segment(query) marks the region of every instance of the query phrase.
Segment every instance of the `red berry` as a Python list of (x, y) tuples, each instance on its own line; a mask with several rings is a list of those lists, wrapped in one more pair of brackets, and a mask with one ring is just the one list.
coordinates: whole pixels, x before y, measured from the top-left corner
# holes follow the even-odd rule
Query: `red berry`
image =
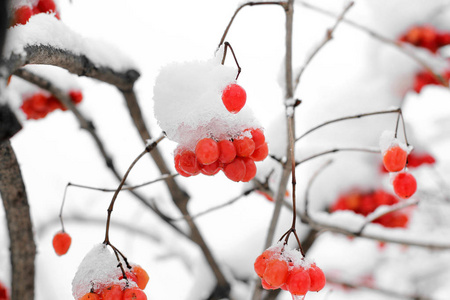
[(256, 149), (254, 151), (250, 156), (254, 161), (263, 161), (268, 155), (269, 150), (268, 147), (267, 143), (265, 143)]
[(137, 288), (129, 288), (131, 289), (126, 289), (123, 294), (123, 298), (120, 298), (120, 300), (147, 300), (147, 296), (146, 295), (141, 289)]
[(180, 168), (180, 162), (181, 154), (176, 154), (174, 158), (174, 165), (177, 172), (181, 175), (185, 177), (189, 177), (192, 175), (184, 171)]
[(119, 286), (121, 285), (113, 285), (105, 289), (101, 292), (101, 299), (104, 300), (115, 300), (122, 299), (123, 297), (123, 292), (121, 287)]
[(223, 171), (227, 178), (228, 178), (233, 181), (237, 181), (235, 182), (241, 181), (244, 177), (246, 172), (244, 160), (243, 162), (242, 158), (237, 157), (237, 158), (232, 161), (231, 163), (227, 164), (224, 165), (224, 167)]
[(220, 154), (218, 160), (222, 163), (226, 164), (231, 162), (235, 159), (236, 155), (236, 150), (232, 142), (228, 140), (222, 140), (218, 142), (218, 145)]
[(212, 176), (218, 173), (221, 169), (221, 164), (217, 159), (217, 161), (211, 164), (207, 165), (201, 165), (200, 172), (205, 175), (210, 176)]
[[(85, 294), (84, 296), (78, 299), (79, 300), (100, 300), (100, 296), (98, 294), (90, 292), (90, 293)], [(0, 300), (2, 299), (1, 297)]]
[(69, 92), (69, 96), (71, 99), (73, 103), (77, 104), (81, 102), (83, 98), (83, 95), (81, 91), (79, 90), (70, 90)]
[(199, 174), (200, 170), (197, 160), (196, 156), (193, 151), (185, 150), (180, 155), (179, 164), (179, 168), (186, 173), (190, 175), (195, 175)]
[(255, 271), (259, 277), (263, 277), (263, 275), (267, 265), (267, 263), (272, 257), (274, 253), (273, 251), (265, 250), (261, 255), (257, 257), (254, 263), (254, 267)]
[(290, 271), (289, 275), (286, 281), (286, 285), (288, 289), (289, 292), (293, 295), (305, 295), (308, 291), (310, 289), (311, 281), (308, 271), (301, 267), (297, 267)]
[(417, 187), (417, 183), (415, 179), (412, 174), (404, 172), (397, 174), (394, 180), (393, 181), (393, 186), (395, 194), (396, 194), (401, 198), (405, 199), (411, 197), (416, 191)]
[(54, 250), (55, 250), (56, 254), (60, 256), (66, 254), (71, 244), (71, 237), (65, 232), (61, 231), (61, 232), (56, 233), (54, 237), (52, 242)]
[(218, 144), (217, 142), (210, 138), (204, 138), (198, 142), (195, 148), (195, 152), (198, 162), (204, 165), (208, 165), (214, 163), (219, 157), (220, 153), (219, 149)]
[(20, 6), (14, 13), (14, 18), (13, 16), (12, 26), (14, 26), (17, 24), (26, 24), (32, 15), (32, 10), (30, 6)]
[(9, 300), (8, 292), (6, 287), (0, 282), (0, 300)]
[(222, 95), (222, 100), (227, 110), (232, 113), (238, 113), (244, 106), (246, 102), (246, 93), (244, 89), (240, 86), (236, 84), (230, 84), (223, 90)]
[(252, 138), (255, 144), (255, 149), (257, 149), (265, 143), (265, 137), (263, 131), (260, 129), (259, 128), (251, 130)]
[(397, 145), (392, 147), (391, 147), (384, 153), (383, 160), (384, 165), (386, 169), (390, 172), (396, 172), (400, 171), (405, 167), (407, 159), (407, 152), (399, 146)]
[(254, 178), (256, 174), (257, 170), (257, 168), (252, 158), (242, 158), (244, 162), (246, 171), (245, 172), (244, 178), (241, 180), (244, 182), (248, 182)]
[(269, 290), (273, 290), (278, 288), (272, 286), (268, 283), (262, 278), (261, 279), (261, 284), (264, 289)]
[(53, 0), (39, 0), (39, 1), (36, 6), (39, 11), (42, 12), (56, 12), (56, 6)]
[(285, 283), (288, 276), (288, 265), (286, 261), (275, 259), (268, 261), (266, 268), (263, 275), (263, 279), (270, 285), (276, 288), (277, 288), (284, 284)]
[(149, 276), (145, 270), (141, 267), (136, 265), (132, 268), (133, 272), (136, 276), (137, 277), (137, 281), (136, 282), (139, 288), (143, 290), (146, 286), (149, 280)]
[(244, 138), (234, 140), (233, 143), (236, 149), (236, 152), (237, 156), (246, 157), (250, 156), (254, 151), (255, 149), (255, 142), (251, 139), (247, 137), (242, 137)]
[(314, 264), (307, 270), (310, 278), (310, 286), (309, 290), (312, 291), (320, 291), (324, 287), (326, 282), (326, 278), (322, 270)]

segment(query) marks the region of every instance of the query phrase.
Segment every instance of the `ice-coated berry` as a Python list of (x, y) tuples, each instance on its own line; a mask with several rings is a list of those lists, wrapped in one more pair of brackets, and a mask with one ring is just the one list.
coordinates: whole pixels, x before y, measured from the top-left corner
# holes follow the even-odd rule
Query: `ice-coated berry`
[(409, 173), (406, 172), (402, 172), (397, 174), (393, 181), (393, 186), (395, 194), (399, 196), (401, 198), (406, 199), (410, 197), (416, 192), (417, 188), (417, 183), (413, 175)]
[(274, 259), (269, 261), (268, 262), (266, 268), (263, 275), (263, 279), (270, 285), (276, 288), (277, 288), (284, 284), (285, 283), (289, 273), (288, 270), (288, 264), (283, 260)]
[(65, 232), (61, 231), (57, 233), (56, 233), (54, 237), (52, 242), (54, 250), (55, 250), (56, 254), (60, 256), (66, 254), (71, 244), (71, 239), (70, 235)]
[(254, 152), (255, 148), (255, 143), (251, 138), (247, 137), (242, 137), (244, 138), (237, 139), (233, 141), (233, 143), (236, 149), (236, 152), (237, 156), (243, 157), (247, 157), (251, 155)]
[(180, 168), (180, 162), (181, 154), (176, 154), (174, 158), (174, 165), (177, 172), (181, 175), (185, 177), (189, 177), (192, 176), (192, 175), (186, 172)]
[(268, 155), (269, 150), (268, 147), (267, 143), (265, 143), (256, 149), (254, 151), (250, 156), (254, 161), (263, 161)]
[(399, 172), (405, 167), (407, 159), (407, 152), (399, 146), (393, 146), (388, 149), (384, 154), (383, 159), (383, 163), (386, 169), (390, 172)]
[(147, 300), (147, 296), (145, 294), (141, 289), (137, 288), (129, 288), (131, 289), (126, 289), (123, 294), (123, 298), (119, 298), (122, 300)]
[(310, 286), (309, 290), (312, 291), (320, 291), (325, 286), (326, 280), (326, 279), (325, 275), (321, 269), (314, 264), (307, 270), (310, 278)]
[(244, 89), (240, 86), (236, 84), (230, 84), (223, 90), (222, 95), (222, 99), (223, 103), (228, 111), (232, 113), (238, 113), (244, 106), (246, 102), (246, 93)]
[(190, 175), (195, 175), (199, 174), (200, 171), (197, 159), (195, 153), (189, 150), (184, 150), (186, 151), (181, 152), (179, 160), (179, 168), (186, 173)]
[(236, 156), (236, 150), (232, 142), (228, 140), (222, 140), (218, 142), (218, 143), (220, 154), (218, 160), (222, 163), (226, 164), (232, 162)]
[(221, 164), (218, 160), (213, 163), (208, 165), (201, 165), (200, 172), (205, 175), (210, 176), (212, 176), (218, 173), (221, 169)]
[(227, 164), (224, 165), (224, 167), (223, 171), (227, 178), (231, 179), (230, 180), (238, 182), (238, 181), (242, 181), (245, 175), (246, 170), (244, 161), (240, 157), (236, 157), (231, 163)]
[(204, 138), (198, 142), (195, 148), (195, 152), (197, 159), (200, 164), (207, 165), (214, 163), (219, 158), (220, 152), (219, 147), (217, 142), (210, 138)]

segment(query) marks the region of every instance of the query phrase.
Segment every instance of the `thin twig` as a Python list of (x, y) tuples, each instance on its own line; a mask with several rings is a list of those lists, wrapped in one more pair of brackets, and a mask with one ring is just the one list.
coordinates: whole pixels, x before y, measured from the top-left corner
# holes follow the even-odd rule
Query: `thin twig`
[(330, 120), (314, 127), (310, 129), (297, 138), (296, 141), (298, 141), (307, 135), (311, 133), (320, 128), (333, 123), (343, 121), (345, 120), (356, 119), (364, 117), (383, 114), (396, 113), (401, 113), (401, 108), (396, 108), (398, 109), (387, 110), (368, 113), (359, 114), (345, 117), (338, 118), (336, 119)]
[(334, 149), (333, 149), (318, 153), (303, 159), (297, 162), (296, 162), (295, 166), (297, 166), (312, 159), (322, 156), (327, 154), (334, 153), (342, 151), (354, 151), (372, 153), (380, 153), (380, 151), (379, 149), (371, 148), (336, 148)]
[(324, 39), (311, 53), (307, 58), (304, 64), (300, 69), (295, 81), (295, 88), (293, 89), (297, 89), (300, 82), (301, 77), (303, 74), (305, 70), (312, 60), (321, 49), (333, 38), (333, 34), (339, 24), (343, 19), (345, 15), (354, 4), (354, 2), (351, 2), (346, 5), (344, 9), (341, 13), (337, 18), (334, 25), (331, 28), (327, 29), (327, 31)]
[(235, 80), (237, 80), (241, 72), (241, 68), (237, 60), (236, 56), (232, 47), (229, 42), (225, 42), (224, 45), (225, 48), (224, 49), (223, 58), (221, 64), (224, 65), (227, 52), (228, 47), (230, 49), (237, 67), (238, 69), (238, 71)]
[(309, 219), (309, 193), (312, 185), (315, 180), (319, 174), (323, 172), (328, 166), (330, 166), (333, 161), (333, 160), (330, 159), (323, 164), (314, 172), (309, 181), (305, 192), (304, 201), (304, 212), (305, 217)]
[[(406, 47), (404, 43), (399, 42), (390, 39), (364, 26), (353, 21), (343, 18), (342, 21), (347, 24), (366, 33), (382, 43), (389, 45), (400, 51), (409, 57), (429, 72), (444, 86), (449, 87), (449, 82), (445, 81), (442, 76), (434, 72), (433, 68), (416, 54), (410, 48)], [(301, 0), (297, 0), (296, 4), (298, 3), (305, 7), (328, 16), (335, 18), (337, 17), (334, 13), (327, 10), (311, 4)]]

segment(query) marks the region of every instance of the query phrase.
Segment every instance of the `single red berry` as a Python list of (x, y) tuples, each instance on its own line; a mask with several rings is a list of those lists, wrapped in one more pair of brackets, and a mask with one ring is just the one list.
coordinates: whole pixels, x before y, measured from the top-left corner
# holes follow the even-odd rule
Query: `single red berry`
[(247, 157), (251, 155), (254, 152), (255, 148), (255, 143), (251, 138), (247, 137), (242, 137), (244, 138), (236, 139), (233, 142), (233, 143), (236, 149), (236, 152), (237, 156), (243, 157)]
[(271, 259), (274, 254), (274, 252), (269, 250), (265, 250), (261, 255), (257, 257), (254, 263), (254, 267), (255, 271), (259, 277), (263, 277), (263, 275), (267, 265), (267, 262)]
[(196, 175), (200, 173), (200, 170), (196, 156), (194, 152), (187, 150), (186, 150), (181, 153), (179, 163), (179, 168), (185, 172), (191, 175)]
[(265, 143), (256, 149), (254, 151), (250, 156), (254, 161), (263, 161), (268, 155), (269, 150), (268, 147), (267, 143)]
[(134, 265), (132, 269), (137, 278), (137, 282), (136, 282), (139, 288), (143, 290), (146, 287), (149, 280), (149, 276), (147, 272), (141, 267), (137, 265)]
[(410, 197), (416, 192), (417, 188), (417, 183), (413, 175), (409, 173), (405, 172), (400, 172), (402, 173), (397, 174), (394, 180), (393, 181), (393, 186), (395, 194), (401, 198), (405, 199)]
[(56, 233), (54, 237), (52, 242), (54, 250), (55, 250), (56, 254), (60, 256), (66, 254), (71, 244), (71, 237), (65, 232), (61, 231), (61, 232)]
[(73, 103), (77, 104), (81, 102), (83, 98), (83, 95), (81, 91), (79, 90), (70, 90), (69, 92), (69, 96), (71, 99)]
[[(79, 300), (101, 300), (100, 295), (91, 292), (84, 295), (84, 296), (78, 299)], [(1, 297), (0, 300), (2, 299)]]
[(230, 180), (238, 182), (238, 181), (242, 181), (246, 173), (245, 164), (242, 158), (236, 157), (231, 163), (227, 164), (224, 165), (224, 167), (223, 171), (227, 178), (231, 179)]
[(218, 142), (218, 145), (220, 154), (218, 160), (222, 163), (226, 164), (231, 162), (235, 159), (236, 155), (236, 150), (232, 142), (228, 140), (222, 140)]
[(311, 281), (308, 271), (301, 267), (296, 267), (290, 271), (289, 275), (286, 281), (286, 285), (288, 289), (289, 292), (293, 295), (305, 295), (308, 291), (310, 289)]
[(263, 275), (263, 279), (270, 285), (276, 288), (278, 288), (285, 283), (289, 273), (288, 270), (288, 265), (286, 261), (275, 259), (268, 261), (266, 268)]
[(180, 168), (180, 162), (181, 154), (176, 154), (174, 158), (174, 165), (177, 172), (181, 175), (185, 177), (189, 177), (192, 176), (192, 175), (186, 172)]
[(232, 113), (238, 113), (244, 106), (246, 102), (246, 93), (244, 89), (240, 86), (236, 84), (230, 84), (223, 90), (222, 95), (222, 100), (227, 110)]
[(214, 163), (219, 158), (220, 152), (219, 147), (217, 142), (210, 138), (204, 138), (198, 142), (195, 148), (195, 152), (198, 162), (204, 165), (208, 165)]
[(392, 147), (391, 147), (384, 153), (383, 160), (384, 165), (386, 169), (390, 172), (396, 172), (400, 171), (405, 167), (407, 159), (407, 152), (399, 146), (397, 145)]
[(32, 15), (32, 10), (30, 6), (21, 6), (14, 12), (14, 16), (12, 22), (12, 26), (14, 26), (18, 24), (22, 24), (22, 25), (26, 24)]
[(310, 286), (309, 290), (312, 291), (320, 291), (325, 286), (326, 280), (326, 279), (325, 275), (321, 269), (314, 264), (307, 270), (310, 278)]
[(265, 143), (265, 137), (263, 131), (260, 129), (259, 128), (251, 130), (252, 138), (255, 144), (255, 149), (257, 149)]
[(131, 289), (126, 289), (123, 294), (123, 298), (120, 298), (120, 300), (147, 300), (147, 296), (146, 295), (141, 289), (137, 288), (129, 288)]
[(56, 6), (53, 0), (39, 0), (39, 1), (36, 6), (39, 11), (42, 12), (56, 12)]
[(254, 178), (256, 174), (257, 170), (257, 168), (253, 160), (253, 159), (245, 157), (243, 158), (242, 158), (244, 162), (246, 171), (245, 172), (244, 178), (241, 180), (244, 182), (248, 182)]
[(208, 176), (212, 176), (216, 174), (221, 170), (221, 165), (222, 165), (218, 160), (213, 163), (208, 165), (201, 165), (200, 170), (201, 173)]
[(123, 297), (123, 292), (121, 287), (119, 286), (121, 285), (112, 285), (105, 289), (101, 292), (101, 299), (104, 300), (115, 300), (122, 299)]

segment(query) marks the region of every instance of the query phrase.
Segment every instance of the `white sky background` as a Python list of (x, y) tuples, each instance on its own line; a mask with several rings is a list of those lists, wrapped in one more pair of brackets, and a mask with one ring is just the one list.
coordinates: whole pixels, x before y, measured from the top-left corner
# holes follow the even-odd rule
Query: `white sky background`
[[(74, 240), (67, 256), (57, 257), (51, 247), (51, 239), (59, 227), (57, 218), (64, 187), (69, 182), (108, 188), (115, 188), (118, 184), (106, 167), (89, 135), (81, 130), (70, 113), (57, 111), (38, 121), (25, 121), (23, 130), (12, 139), (23, 173), (31, 206), (38, 247), (36, 289), (36, 299), (71, 299), (71, 281), (82, 258), (95, 244), (103, 241), (107, 206), (112, 194), (69, 188), (66, 206), (66, 230)], [(235, 9), (243, 1), (135, 1), (112, 1), (60, 0), (61, 18), (73, 30), (89, 38), (104, 40), (114, 45), (133, 60), (141, 72), (136, 88), (144, 116), (154, 136), (160, 133), (152, 112), (152, 92), (154, 80), (163, 65), (176, 61), (206, 60), (211, 58), (225, 28)], [(295, 95), (305, 101), (298, 109), (298, 131), (302, 132), (321, 121), (346, 115), (389, 108), (399, 103), (399, 93), (408, 85), (417, 66), (394, 50), (375, 42), (365, 35), (341, 24), (333, 41), (322, 50), (305, 73), (300, 89)], [(207, 284), (210, 274), (203, 270), (198, 250), (169, 230), (130, 196), (120, 193), (113, 215), (113, 221), (124, 222), (151, 235), (133, 234), (113, 226), (111, 234), (112, 243), (126, 254), (130, 260), (143, 266), (151, 276), (146, 292), (149, 299), (201, 299), (200, 294), (189, 294), (196, 274)], [(278, 83), (284, 52), (284, 13), (278, 6), (246, 7), (235, 20), (227, 39), (234, 48), (242, 68), (239, 83), (247, 90), (247, 102), (268, 133), (279, 133), (283, 122), (282, 90)], [(262, 249), (272, 211), (272, 204), (257, 196), (250, 196), (221, 211), (198, 219), (198, 224), (218, 259), (232, 267), (229, 271), (244, 277), (253, 272), (252, 263)], [(131, 123), (124, 101), (114, 88), (82, 77), (78, 81), (85, 97), (79, 108), (93, 120), (119, 170), (122, 174), (144, 147)], [(357, 2), (348, 15), (393, 38), (418, 19), (426, 19), (429, 14), (416, 12), (433, 11), (432, 7), (420, 7), (398, 0), (397, 5), (403, 9), (402, 18), (397, 14), (398, 8), (386, 1), (376, 7), (367, 0)], [(331, 128), (304, 142), (300, 155), (338, 146), (376, 146), (379, 133), (392, 127), (382, 127), (379, 120)], [(372, 243), (359, 242), (350, 246), (347, 240), (329, 237), (316, 252), (318, 265), (321, 261), (331, 269), (351, 265), (362, 273), (371, 270), (378, 254)], [(226, 201), (241, 193), (244, 184), (229, 182), (222, 173), (211, 178), (200, 175), (194, 178), (182, 178), (178, 181), (188, 189), (192, 197), (189, 208), (194, 213)], [(296, 6), (294, 53), (294, 68), (300, 67), (305, 56), (322, 38), (334, 20)], [(360, 166), (368, 159), (354, 154), (355, 161), (341, 160), (353, 170), (340, 180), (339, 169), (324, 179), (328, 187), (313, 195), (323, 200), (313, 205), (320, 207), (325, 201), (332, 201), (336, 193), (353, 185), (372, 186), (375, 180), (374, 169)], [(155, 184), (141, 191), (154, 197), (162, 210), (172, 216), (178, 216), (162, 184)], [(130, 176), (130, 182), (141, 183), (158, 177), (158, 172), (149, 159), (142, 159)], [(330, 293), (325, 291), (316, 295), (308, 295), (308, 299), (383, 299), (378, 295), (363, 293), (344, 294), (338, 291)], [(0, 247), (0, 280), (9, 283), (8, 247)], [(435, 111), (425, 112), (428, 107), (414, 106), (409, 110), (411, 119), (434, 115)], [(160, 146), (170, 166), (175, 143), (165, 140)], [(298, 186), (303, 188), (314, 165), (299, 168)], [(342, 9), (344, 1), (323, 0), (316, 2), (338, 13)], [(438, 88), (429, 88), (427, 99), (445, 99), (449, 93)], [(277, 236), (290, 227), (290, 215), (283, 211)], [(433, 149), (436, 156), (448, 149), (448, 142), (440, 142)], [(99, 221), (82, 223), (68, 220), (72, 215)], [(429, 137), (429, 132), (425, 129), (418, 133), (418, 144)], [(435, 17), (434, 22), (443, 29), (450, 29), (450, 25)], [(276, 153), (281, 144), (272, 138), (271, 152)], [(2, 227), (0, 243), (6, 244), (6, 228)], [(429, 118), (420, 119), (421, 128), (433, 128), (426, 125)], [(235, 66), (230, 55), (226, 65)], [(160, 244), (154, 242), (153, 238), (161, 240)], [(382, 118), (392, 122), (393, 118)], [(332, 253), (325, 251), (333, 247)]]

